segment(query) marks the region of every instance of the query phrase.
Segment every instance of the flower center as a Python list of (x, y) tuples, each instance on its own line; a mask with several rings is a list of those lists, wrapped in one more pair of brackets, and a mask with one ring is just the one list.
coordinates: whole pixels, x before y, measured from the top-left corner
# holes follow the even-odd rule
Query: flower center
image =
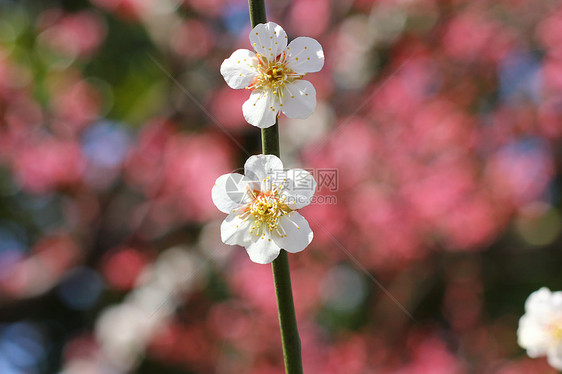
[(280, 217), (290, 212), (290, 208), (277, 196), (270, 193), (259, 193), (254, 201), (250, 204), (250, 214), (253, 216), (257, 226), (261, 226), (265, 225), (269, 231), (277, 230)]
[(552, 325), (550, 331), (551, 335), (554, 340), (559, 342), (562, 341), (562, 323), (558, 322), (560, 323), (554, 324)]
[(271, 61), (259, 54), (256, 55), (258, 59), (257, 76), (252, 85), (245, 88), (250, 89), (263, 89), (271, 91), (275, 95), (283, 96), (283, 88), (289, 83), (302, 78), (302, 75), (297, 74), (287, 66), (288, 60), (284, 51), (282, 54), (281, 54)]
[(260, 76), (264, 81), (268, 83), (272, 86), (280, 86), (284, 84), (287, 79), (286, 72), (289, 69), (281, 63), (275, 62), (267, 65)]
[(247, 220), (251, 217), (253, 221), (249, 233), (265, 237), (266, 230), (271, 233), (276, 232), (282, 237), (286, 236), (285, 231), (279, 225), (279, 221), (282, 216), (287, 214), (292, 211), (285, 202), (285, 198), (280, 197), (280, 188), (274, 187), (271, 191), (265, 192), (255, 191), (251, 192), (254, 197), (253, 201), (249, 204), (240, 218)]

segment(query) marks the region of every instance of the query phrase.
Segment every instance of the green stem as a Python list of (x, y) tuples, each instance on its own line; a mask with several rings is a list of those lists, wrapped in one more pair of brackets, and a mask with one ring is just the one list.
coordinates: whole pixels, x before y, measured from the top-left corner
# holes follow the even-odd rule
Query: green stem
[[(285, 367), (286, 374), (303, 374), (301, 352), (301, 347), (296, 318), (293, 299), (289, 265), (287, 252), (282, 248), (279, 255), (272, 263), (272, 269), (276, 294), (280, 327)], [(276, 121), (275, 125), (261, 130), (262, 144), (262, 153), (280, 156), (278, 123)], [(249, 4), (250, 18), (252, 28), (258, 24), (267, 22), (266, 18), (265, 5), (264, 0), (248, 0)]]
[(250, 17), (251, 27), (253, 28), (257, 25), (261, 23), (267, 23), (265, 5), (264, 0), (248, 0), (249, 6)]
[(280, 157), (279, 141), (278, 120), (274, 125), (268, 128), (261, 129), (262, 147), (262, 154), (272, 154)]
[(276, 293), (283, 351), (285, 367), (286, 374), (303, 374), (301, 351), (301, 347), (294, 307), (288, 258), (287, 252), (282, 248), (279, 255), (272, 263), (273, 275)]

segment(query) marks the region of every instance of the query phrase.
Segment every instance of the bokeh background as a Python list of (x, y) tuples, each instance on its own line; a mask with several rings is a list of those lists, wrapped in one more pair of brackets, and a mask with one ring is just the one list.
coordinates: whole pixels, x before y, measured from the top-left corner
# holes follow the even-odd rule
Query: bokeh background
[[(286, 166), (337, 170), (338, 189), (322, 187), (317, 194), (327, 198), (302, 210), (316, 235), (307, 251), (289, 256), (306, 373), (355, 374), (554, 373), (544, 359), (530, 360), (516, 344), (516, 327), (527, 295), (542, 286), (562, 290), (561, 212), (562, 68), (562, 7), (557, 0), (380, 0), (268, 0), (268, 18), (284, 26), (290, 37), (311, 36), (325, 47), (325, 69), (308, 77), (318, 92), (318, 108), (309, 120), (280, 119), (282, 157)], [(237, 48), (248, 48), (249, 16), (245, 0), (0, 0), (0, 374), (250, 373), (273, 374), (284, 372), (270, 267), (251, 263), (243, 249), (221, 244), (218, 227), (224, 216), (211, 204), (210, 191), (216, 177), (241, 167), (247, 155), (259, 153), (259, 130), (245, 123), (240, 109), (249, 92), (229, 89), (218, 72), (221, 62)]]

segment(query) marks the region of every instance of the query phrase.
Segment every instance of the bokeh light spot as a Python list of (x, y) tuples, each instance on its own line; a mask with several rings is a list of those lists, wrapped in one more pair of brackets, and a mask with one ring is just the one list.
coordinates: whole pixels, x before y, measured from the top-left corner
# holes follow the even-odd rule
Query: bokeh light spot
[(104, 283), (98, 273), (88, 268), (80, 267), (75, 269), (69, 274), (68, 274), (59, 287), (58, 293), (63, 302), (71, 308), (79, 310), (85, 310), (91, 308), (97, 301), (104, 288)]
[(361, 275), (356, 271), (346, 266), (341, 265), (334, 268), (326, 275), (321, 284), (321, 297), (325, 305), (330, 308), (340, 312), (351, 312), (358, 308), (365, 299), (367, 295), (367, 287)]
[(137, 278), (146, 264), (146, 260), (142, 254), (136, 250), (129, 248), (125, 248), (113, 253), (109, 253), (103, 260), (102, 271), (104, 276), (113, 287), (119, 290), (129, 290), (134, 286)]

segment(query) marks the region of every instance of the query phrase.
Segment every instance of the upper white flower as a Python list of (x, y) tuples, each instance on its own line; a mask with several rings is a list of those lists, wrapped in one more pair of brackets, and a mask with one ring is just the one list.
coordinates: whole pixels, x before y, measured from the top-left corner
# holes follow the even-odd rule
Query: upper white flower
[(217, 208), (228, 215), (221, 225), (221, 238), (224, 244), (245, 246), (251, 261), (262, 264), (270, 263), (279, 255), (281, 247), (291, 253), (302, 251), (313, 240), (313, 233), (305, 219), (296, 211), (310, 203), (316, 188), (316, 182), (310, 173), (302, 169), (284, 170), (281, 160), (273, 155), (258, 155), (249, 157), (244, 166), (244, 175), (233, 173), (220, 176), (212, 189), (212, 199)]
[(533, 358), (546, 355), (549, 364), (558, 370), (562, 370), (562, 292), (551, 292), (548, 288), (543, 287), (529, 296), (525, 303), (525, 313), (521, 318), (519, 322), (519, 327), (517, 332), (519, 345), (527, 350), (527, 354)]
[(250, 33), (249, 38), (255, 52), (244, 49), (237, 50), (227, 59), (222, 63), (220, 71), (228, 85), (236, 90), (244, 88), (252, 90), (250, 97), (243, 105), (243, 113), (247, 122), (257, 127), (264, 128), (274, 125), (280, 110), (290, 118), (306, 118), (312, 114), (316, 105), (316, 91), (311, 83), (301, 79), (308, 73), (320, 71), (324, 64), (324, 55), (321, 45), (314, 39), (307, 37), (299, 37), (295, 39), (287, 46), (287, 36), (282, 27), (272, 22), (257, 25)]

